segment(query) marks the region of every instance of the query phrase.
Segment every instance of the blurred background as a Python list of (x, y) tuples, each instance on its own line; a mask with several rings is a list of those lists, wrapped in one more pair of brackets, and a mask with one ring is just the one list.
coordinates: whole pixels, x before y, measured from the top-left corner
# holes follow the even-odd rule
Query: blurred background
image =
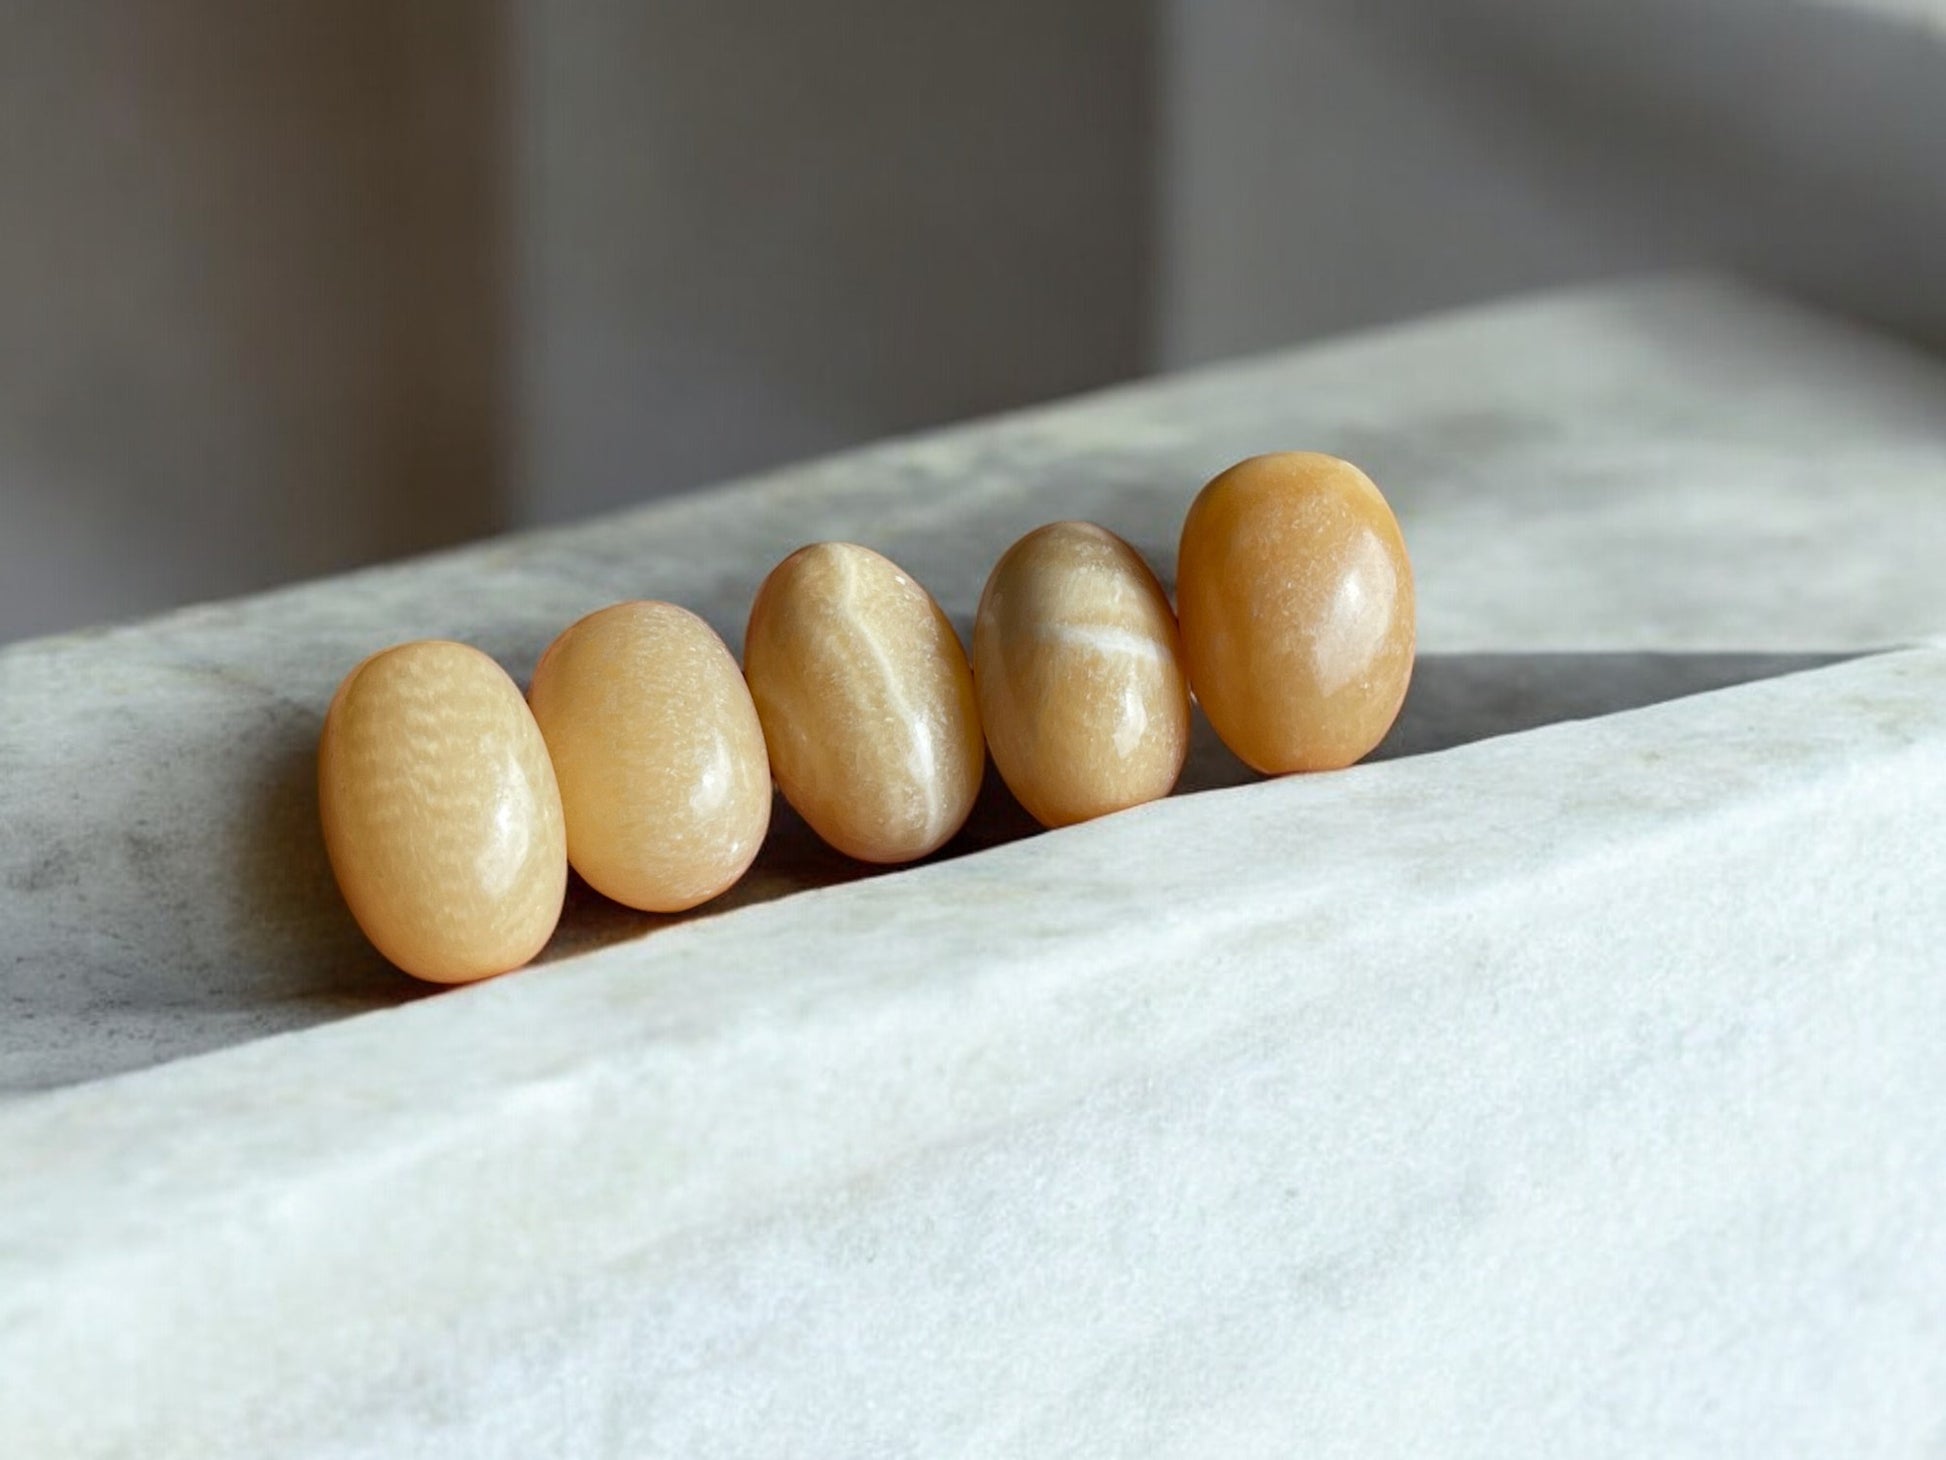
[(1075, 0), (948, 5), (912, 0), (476, 0), (0, 0), (0, 640), (118, 618), (674, 493), (870, 438), (1544, 285), (1664, 267), (1725, 266), (1935, 348), (1946, 347), (1946, 0)]

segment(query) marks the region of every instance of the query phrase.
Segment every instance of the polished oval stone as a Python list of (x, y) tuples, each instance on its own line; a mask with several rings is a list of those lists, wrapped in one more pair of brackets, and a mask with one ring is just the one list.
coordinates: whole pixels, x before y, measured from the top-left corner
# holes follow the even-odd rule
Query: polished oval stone
[(535, 670), (529, 698), (560, 782), (570, 864), (595, 890), (630, 907), (657, 912), (684, 911), (724, 892), (749, 869), (768, 828), (773, 791), (762, 729), (736, 660), (705, 620), (671, 603), (637, 600), (605, 608), (574, 623), (552, 642)]
[(1130, 545), (1102, 527), (1082, 522), (1060, 522), (1040, 527), (1013, 544), (993, 567), (980, 601), (973, 633), (973, 670), (981, 720), (997, 769), (1018, 800), (1043, 825), (1057, 828), (1167, 796), (1181, 772), (1189, 739), (1189, 697), (1175, 616), (1154, 573)]
[(357, 922), (379, 951), (408, 974), (442, 984), (470, 981), (518, 968), (539, 953), (560, 919), (567, 873), (562, 807), (545, 743), (517, 686), (490, 657), (471, 647), (449, 641), (419, 641), (384, 650), (361, 663), (344, 679), (328, 711), (319, 746), (319, 789), (324, 838), (334, 873)]
[(984, 748), (968, 662), (950, 621), (923, 587), (888, 559), (854, 543), (822, 543), (798, 550), (772, 570), (753, 603), (745, 644), (745, 673), (763, 725), (773, 772), (783, 795), (820, 837), (850, 856), (879, 864), (908, 861), (937, 849), (961, 827), (974, 804), (984, 769)]
[(1353, 764), (1377, 745), (1398, 716), (1410, 680), (1415, 648), (1414, 584), (1404, 541), (1391, 509), (1374, 483), (1351, 463), (1317, 453), (1284, 453), (1249, 458), (1214, 478), (1195, 499), (1182, 528), (1177, 575), (1178, 610), (1191, 686), (1219, 736), (1245, 763), (1266, 774), (1332, 769)]

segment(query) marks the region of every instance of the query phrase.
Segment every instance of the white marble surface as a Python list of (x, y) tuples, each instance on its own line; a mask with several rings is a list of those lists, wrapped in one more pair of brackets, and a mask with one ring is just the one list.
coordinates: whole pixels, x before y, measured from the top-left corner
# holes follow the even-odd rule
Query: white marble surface
[[(1763, 672), (1762, 662), (1694, 659), (1697, 654), (1792, 656), (1903, 643), (1946, 624), (1946, 371), (1909, 353), (1726, 285), (1696, 280), (1545, 298), (1131, 389), (813, 464), (692, 500), (120, 629), (0, 649), (0, 921), (14, 943), (0, 969), (0, 1091), (41, 1089), (394, 1004), (417, 993), (366, 950), (332, 890), (315, 826), (312, 756), (323, 710), (339, 676), (376, 645), (433, 634), (477, 641), (523, 681), (544, 643), (579, 614), (623, 596), (666, 596), (696, 608), (737, 646), (751, 593), (771, 563), (808, 539), (851, 536), (883, 549), (921, 576), (965, 628), (989, 564), (1016, 535), (1056, 516), (1095, 516), (1141, 545), (1168, 576), (1180, 514), (1203, 479), (1241, 455), (1300, 443), (1360, 460), (1394, 497), (1419, 567), (1424, 665), (1400, 735), (1408, 745), (1439, 743)], [(849, 873), (788, 824), (744, 899)], [(588, 906), (567, 921), (561, 951), (649, 926)], [(1003, 805), (965, 843), (978, 846), (1022, 829)], [(1230, 779), (1226, 758), (1205, 753), (1189, 784)], [(1545, 652), (1585, 656), (1683, 655), (1669, 660), (1488, 658)]]
[[(1946, 1431), (1946, 1025), (1945, 652), (1930, 646), (1946, 618), (1946, 372), (1897, 349), (1723, 284), (1683, 281), (1528, 301), (881, 448), (625, 518), (0, 655), (0, 918), (13, 938), (0, 1037), (0, 1176), (0, 1452), (40, 1455), (996, 1454), (1918, 1454)], [(360, 951), (323, 878), (308, 798), (310, 740), (332, 682), (372, 643), (433, 632), (473, 636), (520, 674), (561, 622), (625, 593), (679, 597), (732, 633), (761, 572), (805, 537), (853, 535), (893, 553), (964, 617), (996, 552), (1054, 515), (1092, 514), (1169, 560), (1175, 522), (1201, 477), (1240, 454), (1293, 444), (1354, 456), (1395, 496), (1420, 573), (1425, 662), (1390, 760), (1338, 775), (1206, 791), (1063, 833), (1029, 837), (1002, 803), (983, 812), (965, 857), (864, 879), (789, 831), (738, 909), (676, 926), (575, 906), (552, 967), (414, 1003)], [(1241, 779), (1206, 745), (1195, 785)]]

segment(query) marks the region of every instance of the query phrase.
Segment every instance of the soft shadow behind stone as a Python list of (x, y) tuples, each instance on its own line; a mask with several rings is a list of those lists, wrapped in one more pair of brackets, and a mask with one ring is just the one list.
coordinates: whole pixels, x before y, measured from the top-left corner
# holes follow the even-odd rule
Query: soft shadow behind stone
[[(393, 968), (363, 936), (337, 888), (324, 844), (318, 810), (317, 745), (323, 717), (287, 711), (274, 719), (273, 742), (263, 760), (247, 766), (258, 782), (256, 793), (241, 800), (242, 813), (233, 833), (238, 879), (248, 903), (262, 910), (251, 940), (256, 956), (233, 993), (249, 998), (304, 1002), (327, 998), (342, 1001), (345, 1013), (390, 1005), (426, 992), (428, 987)], [(311, 957), (294, 962), (281, 954), (304, 948)]]
[(1606, 652), (1570, 653), (1426, 655), (1418, 661), (1405, 707), (1391, 732), (1369, 758), (1377, 760), (1424, 754), (1560, 722), (1594, 718), (1759, 680), (1826, 667), (1857, 656), (1844, 653), (1706, 653)]

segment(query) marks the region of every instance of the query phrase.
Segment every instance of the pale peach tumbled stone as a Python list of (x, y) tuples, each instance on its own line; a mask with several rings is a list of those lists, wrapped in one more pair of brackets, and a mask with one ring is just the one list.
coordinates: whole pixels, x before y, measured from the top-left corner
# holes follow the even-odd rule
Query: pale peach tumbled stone
[(593, 888), (620, 903), (647, 911), (674, 912), (694, 907), (726, 890), (746, 872), (764, 840), (773, 794), (762, 729), (735, 658), (707, 623), (685, 609), (664, 602), (640, 601), (613, 605), (581, 619), (555, 638), (535, 670), (529, 698), (555, 766), (565, 813), (569, 862)]
[(824, 542), (801, 549), (774, 568), (753, 603), (745, 645), (745, 672), (764, 728), (774, 775), (785, 797), (819, 836), (846, 854), (869, 862), (894, 863), (921, 857), (938, 848), (961, 827), (974, 804), (984, 769), (984, 747), (967, 659), (952, 625), (927, 591), (889, 560), (863, 546)]
[(319, 744), (319, 789), (324, 838), (334, 872), (355, 919), (379, 951), (407, 973), (436, 983), (465, 982), (512, 970), (529, 961), (545, 944), (561, 916), (567, 872), (562, 806), (545, 744), (519, 688), (490, 657), (466, 645), (445, 641), (421, 641), (390, 648), (363, 661), (343, 681), (329, 709)]
[(1177, 625), (1162, 587), (1139, 554), (1115, 534), (1087, 522), (1059, 522), (1036, 529), (1010, 547), (991, 572), (979, 605), (973, 635), (973, 668), (981, 721), (997, 768), (1020, 803), (1045, 826), (1058, 828), (1168, 795), (1180, 773), (1188, 747), (1189, 693), (1181, 662)]
[(1191, 686), (1220, 737), (1249, 766), (1270, 774), (1340, 768), (1354, 763), (1376, 746), (1395, 720), (1405, 697), (1415, 654), (1414, 580), (1400, 528), (1381, 492), (1363, 472), (1345, 461), (1317, 453), (1282, 453), (1246, 459), (1215, 478), (1197, 495), (1182, 529), (1177, 578), (1178, 610)]

